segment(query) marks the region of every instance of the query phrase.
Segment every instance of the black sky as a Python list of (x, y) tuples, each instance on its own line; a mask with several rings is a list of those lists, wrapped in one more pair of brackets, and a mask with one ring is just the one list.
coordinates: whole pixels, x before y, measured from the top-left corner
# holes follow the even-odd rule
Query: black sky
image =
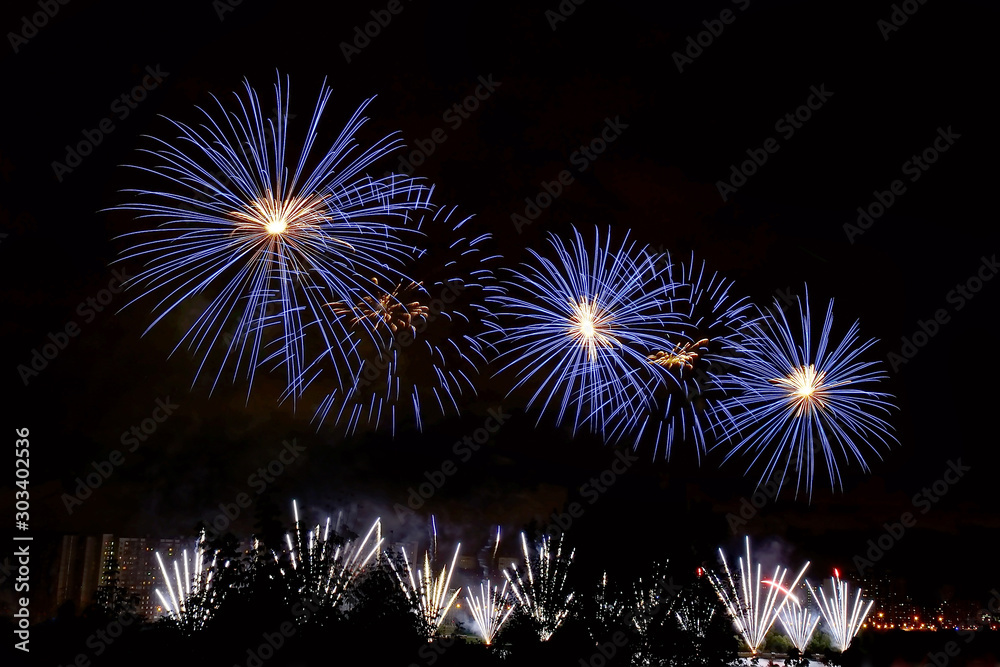
[[(988, 283), (960, 308), (947, 296), (1000, 250), (996, 231), (995, 6), (985, 2), (925, 3), (886, 39), (878, 24), (894, 12), (891, 3), (708, 2), (682, 8), (588, 0), (552, 29), (545, 4), (410, 2), (348, 63), (340, 45), (387, 3), (281, 3), (247, 0), (219, 17), (220, 3), (71, 1), (14, 52), (8, 38), (3, 57), (6, 124), (0, 161), (4, 190), (0, 222), (8, 386), (5, 424), (32, 428), (33, 523), (37, 531), (167, 535), (188, 533), (247, 487), (247, 478), (293, 437), (308, 450), (269, 488), (282, 510), (294, 495), (315, 513), (357, 502), (362, 515), (385, 515), (452, 452), (452, 442), (481, 425), (491, 407), (503, 406), (513, 417), (423, 508), (437, 513), (444, 537), (485, 544), (490, 524), (503, 523), (507, 535), (579, 498), (578, 487), (610, 464), (615, 452), (592, 439), (534, 423), (489, 382), (461, 419), (432, 422), (423, 434), (369, 435), (344, 441), (309, 425), (310, 407), (276, 406), (279, 384), (262, 380), (247, 404), (245, 386), (190, 385), (197, 363), (183, 350), (167, 358), (181, 331), (169, 320), (141, 338), (150, 319), (144, 305), (116, 313), (128, 300), (120, 294), (88, 323), (77, 306), (108, 285), (121, 244), (113, 237), (135, 227), (126, 215), (99, 212), (119, 202), (145, 134), (169, 135), (165, 116), (191, 122), (212, 93), (225, 100), (247, 78), (262, 92), (271, 90), (276, 70), (291, 77), (293, 106), (304, 121), (325, 76), (335, 92), (325, 120), (331, 134), (365, 98), (376, 95), (363, 137), (399, 130), (411, 146), (442, 126), (448, 137), (416, 172), (434, 182), (439, 201), (458, 205), (495, 237), (507, 264), (516, 264), (550, 232), (606, 224), (655, 246), (702, 257), (760, 304), (808, 284), (814, 305), (835, 297), (838, 325), (860, 319), (863, 336), (881, 339), (871, 352), (884, 360), (941, 308), (950, 319), (886, 384), (901, 408), (892, 418), (901, 444), (864, 475), (847, 468), (842, 493), (818, 485), (811, 504), (784, 494), (745, 526), (756, 539), (780, 539), (791, 557), (843, 568), (904, 511), (918, 512), (918, 523), (879, 564), (907, 577), (914, 592), (932, 597), (952, 589), (978, 599), (1000, 583), (991, 546), (996, 530), (996, 310), (1000, 279)], [(625, 565), (621, 544), (643, 559), (665, 552), (694, 562), (736, 542), (725, 517), (753, 492), (756, 480), (715, 454), (699, 468), (691, 451), (680, 449), (668, 464), (641, 450), (639, 462), (572, 528), (583, 559)], [(120, 436), (168, 397), (180, 407), (82, 506), (69, 515), (60, 497), (120, 445)], [(516, 234), (510, 217), (571, 163), (571, 154), (600, 132), (608, 118), (628, 127), (523, 234)], [(112, 101), (141, 81), (148, 65), (169, 74), (73, 171), (58, 181), (51, 164), (108, 116)], [(772, 136), (781, 148), (724, 203), (715, 184)], [(71, 320), (81, 333), (25, 387), (17, 368)], [(851, 244), (843, 227), (897, 178), (907, 185), (890, 209)], [(958, 460), (971, 468), (931, 511), (920, 515), (911, 498)], [(736, 18), (680, 73), (673, 55), (727, 8)], [(940, 127), (960, 136), (915, 183), (902, 171), (904, 162), (933, 143)], [(490, 76), (501, 85), (455, 130), (441, 116)], [(810, 119), (786, 138), (774, 124), (809, 98), (812, 86), (832, 93)], [(18, 30), (37, 4), (19, 0), (5, 7), (4, 32)], [(8, 507), (14, 490), (5, 474), (0, 507)], [(424, 525), (416, 518), (397, 531), (419, 534)], [(245, 516), (236, 532), (251, 530)]]

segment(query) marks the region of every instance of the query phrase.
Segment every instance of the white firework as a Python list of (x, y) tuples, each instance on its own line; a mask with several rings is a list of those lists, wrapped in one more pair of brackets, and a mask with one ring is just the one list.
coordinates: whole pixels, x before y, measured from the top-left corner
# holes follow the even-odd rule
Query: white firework
[(491, 587), (491, 582), (488, 580), (480, 583), (480, 592), (477, 597), (474, 593), (466, 597), (477, 627), (477, 631), (487, 645), (491, 644), (501, 628), (514, 610), (514, 606), (510, 602), (507, 595), (508, 582), (505, 581), (502, 590), (495, 586)]
[(450, 566), (443, 566), (438, 576), (434, 578), (430, 553), (425, 551), (424, 566), (415, 570), (410, 564), (405, 549), (401, 549), (404, 562), (405, 578), (390, 558), (389, 562), (398, 579), (402, 589), (408, 600), (418, 608), (423, 620), (432, 628), (432, 633), (437, 631), (442, 624), (447, 613), (458, 596), (461, 588), (451, 592), (450, 587), (451, 579), (454, 572), (461, 545), (458, 543)]
[(709, 573), (710, 580), (734, 621), (735, 627), (752, 653), (756, 654), (781, 611), (789, 600), (797, 599), (790, 591), (797, 586), (809, 564), (805, 565), (793, 581), (786, 587), (784, 582), (788, 569), (775, 565), (774, 575), (768, 580), (764, 579), (760, 562), (754, 567), (751, 557), (749, 537), (745, 537), (746, 558), (740, 557), (738, 561), (739, 573), (739, 583), (734, 582), (723, 551), (718, 549), (725, 573), (725, 580), (720, 579), (715, 573)]
[(176, 622), (184, 631), (191, 632), (202, 629), (218, 605), (220, 594), (213, 584), (217, 565), (217, 552), (213, 557), (210, 565), (206, 566), (204, 559), (205, 533), (203, 529), (191, 554), (186, 550), (182, 551), (183, 572), (182, 576), (180, 563), (175, 559), (171, 570), (165, 565), (159, 552), (154, 553), (162, 573), (167, 592), (167, 596), (158, 588), (155, 592), (168, 618)]
[(566, 581), (567, 573), (575, 555), (575, 550), (571, 551), (568, 558), (562, 556), (562, 536), (554, 554), (551, 552), (549, 536), (543, 535), (534, 566), (529, 551), (524, 533), (520, 533), (527, 577), (526, 583), (517, 569), (516, 563), (511, 565), (511, 574), (505, 569), (504, 574), (510, 584), (517, 603), (539, 624), (539, 634), (542, 641), (547, 641), (563, 622), (568, 615), (574, 593), (567, 590)]
[(793, 604), (787, 605), (780, 611), (779, 618), (781, 624), (792, 643), (800, 652), (804, 652), (817, 628), (821, 617), (808, 608), (806, 604), (797, 604), (793, 600)]
[[(380, 518), (376, 518), (363, 539), (343, 542), (330, 537), (330, 517), (326, 518), (325, 527), (316, 526), (307, 532), (304, 540), (300, 526), (297, 504), (293, 499), (294, 529), (294, 541), (291, 533), (286, 534), (286, 542), (292, 573), (298, 576), (298, 594), (311, 594), (319, 602), (335, 607), (340, 603), (346, 590), (355, 579), (378, 555), (382, 542)], [(340, 515), (333, 532), (340, 532)]]
[(863, 623), (873, 604), (873, 601), (867, 601), (862, 598), (863, 591), (859, 588), (852, 606), (850, 602), (850, 589), (848, 583), (840, 579), (839, 572), (835, 570), (835, 576), (831, 578), (832, 594), (827, 598), (822, 587), (814, 590), (810, 585), (810, 590), (820, 604), (820, 610), (826, 625), (826, 631), (832, 638), (834, 647), (843, 652), (847, 650)]
[(688, 590), (677, 595), (671, 609), (681, 629), (700, 638), (705, 638), (717, 609), (715, 605), (706, 605)]

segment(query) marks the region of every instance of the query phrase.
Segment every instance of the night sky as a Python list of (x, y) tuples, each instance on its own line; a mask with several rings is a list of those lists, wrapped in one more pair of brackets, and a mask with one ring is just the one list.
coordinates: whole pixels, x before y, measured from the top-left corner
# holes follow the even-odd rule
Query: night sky
[[(258, 497), (248, 478), (293, 439), (305, 449), (266, 490), (285, 518), (293, 496), (317, 520), (333, 509), (356, 507), (359, 526), (380, 514), (395, 538), (425, 538), (428, 514), (436, 514), (443, 544), (461, 540), (470, 553), (487, 544), (491, 525), (504, 526), (503, 552), (516, 553), (515, 532), (576, 500), (588, 508), (568, 532), (587, 568), (620, 568), (668, 555), (683, 564), (711, 561), (716, 546), (735, 547), (743, 530), (794, 566), (810, 558), (817, 577), (836, 566), (850, 573), (853, 559), (906, 511), (918, 521), (876, 565), (907, 579), (908, 593), (931, 600), (955, 595), (980, 600), (1000, 584), (993, 537), (1000, 524), (996, 503), (996, 319), (1000, 281), (969, 281), (991, 273), (1000, 244), (996, 230), (995, 5), (984, 2), (904, 2), (914, 13), (896, 27), (891, 3), (716, 2), (681, 8), (588, 0), (555, 21), (558, 3), (462, 3), (407, 1), (366, 47), (345, 55), (342, 45), (389, 3), (92, 2), (72, 0), (27, 40), (7, 36), (2, 65), (7, 119), (1, 153), (0, 264), (8, 395), (3, 417), (10, 444), (15, 426), (32, 429), (32, 530), (39, 534), (190, 535), (242, 491)], [(139, 265), (114, 262), (126, 245), (114, 237), (139, 227), (127, 213), (109, 212), (136, 177), (120, 164), (141, 162), (148, 135), (174, 137), (166, 117), (194, 123), (213, 94), (229, 104), (246, 77), (269, 103), (276, 70), (291, 78), (293, 124), (306, 122), (324, 77), (335, 90), (320, 135), (329, 142), (363, 100), (377, 94), (361, 137), (369, 142), (397, 129), (411, 148), (442, 127), (446, 138), (414, 173), (434, 183), (438, 202), (456, 205), (494, 238), (507, 266), (519, 263), (551, 233), (602, 225), (683, 257), (692, 251), (760, 305), (808, 286), (815, 311), (835, 298), (835, 331), (859, 318), (862, 337), (879, 339), (867, 358), (885, 360), (939, 313), (937, 332), (883, 383), (900, 407), (891, 417), (900, 442), (864, 475), (856, 466), (842, 468), (843, 492), (819, 478), (811, 502), (787, 488), (734, 534), (725, 517), (753, 494), (758, 477), (715, 451), (699, 466), (693, 446), (677, 446), (669, 463), (642, 447), (627, 473), (591, 506), (578, 488), (611, 465), (615, 449), (524, 412), (485, 368), (478, 397), (463, 404), (463, 418), (429, 419), (422, 434), (404, 422), (394, 436), (365, 432), (349, 439), (310, 424), (313, 405), (278, 405), (282, 379), (260, 377), (248, 402), (242, 381), (211, 389), (210, 374), (193, 385), (198, 360), (183, 348), (172, 355), (184, 318), (168, 318), (144, 336), (151, 309), (118, 292), (99, 313), (86, 303)], [(392, 508), (450, 458), (459, 469), (416, 515), (400, 524)], [(125, 460), (91, 497), (68, 513), (62, 498), (115, 449)], [(487, 446), (460, 463), (452, 446), (500, 407), (511, 415)], [(567, 168), (575, 181), (518, 234), (510, 218)], [(779, 148), (725, 201), (717, 183), (770, 139)], [(70, 322), (80, 330), (27, 384), (18, 368)], [(969, 469), (926, 514), (912, 499), (958, 461)], [(122, 434), (152, 415), (159, 399), (177, 407), (133, 453), (121, 442)], [(906, 190), (861, 234), (844, 229), (897, 179)], [(572, 154), (615, 121), (621, 134), (581, 172)], [(69, 172), (52, 165), (106, 119), (100, 143)], [(458, 126), (445, 113), (475, 91), (482, 78), (497, 86)], [(34, 1), (17, 0), (4, 8), (3, 32), (23, 31), (22, 18), (40, 10)], [(153, 70), (161, 80), (132, 109), (115, 103)], [(925, 171), (905, 164), (939, 139), (947, 147)], [(811, 99), (817, 108), (797, 128), (780, 120)], [(0, 480), (4, 517), (13, 517), (11, 469)], [(707, 25), (723, 31), (699, 52), (689, 45)], [(231, 527), (240, 536), (253, 530), (249, 509)]]

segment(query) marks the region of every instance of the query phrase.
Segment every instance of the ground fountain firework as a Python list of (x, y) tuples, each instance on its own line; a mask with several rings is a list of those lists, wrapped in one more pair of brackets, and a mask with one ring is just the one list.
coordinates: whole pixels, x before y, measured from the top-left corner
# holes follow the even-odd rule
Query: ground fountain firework
[[(333, 608), (339, 605), (345, 593), (353, 582), (379, 555), (383, 540), (381, 533), (381, 519), (377, 518), (364, 536), (358, 540), (346, 540), (339, 537), (340, 523), (339, 518), (331, 536), (331, 520), (328, 516), (324, 526), (317, 525), (304, 532), (300, 523), (297, 503), (293, 501), (294, 526), (292, 532), (286, 534), (286, 554), (290, 570), (281, 569), (280, 572), (291, 580), (296, 593)], [(275, 561), (280, 564), (280, 557), (275, 553)]]
[(820, 616), (809, 609), (805, 601), (798, 601), (794, 598), (791, 604), (786, 604), (779, 614), (779, 619), (781, 624), (792, 643), (800, 652), (804, 653), (812, 638), (820, 622)]
[(852, 605), (850, 588), (847, 582), (840, 579), (839, 571), (834, 570), (834, 576), (830, 579), (831, 593), (827, 597), (822, 586), (817, 589), (810, 588), (814, 598), (818, 601), (823, 618), (825, 631), (831, 636), (834, 647), (842, 652), (847, 650), (859, 630), (872, 607), (873, 601), (863, 600), (861, 588), (857, 591)]
[(475, 622), (477, 632), (485, 644), (490, 645), (515, 608), (507, 594), (507, 587), (509, 582), (505, 581), (502, 590), (495, 586), (491, 587), (491, 583), (489, 579), (481, 583), (478, 597), (475, 593), (467, 594), (467, 600)]
[(164, 615), (185, 632), (190, 633), (203, 629), (221, 602), (222, 593), (214, 584), (218, 565), (217, 554), (213, 555), (211, 563), (206, 563), (204, 557), (206, 546), (205, 534), (203, 530), (192, 551), (183, 550), (179, 563), (175, 558), (172, 569), (166, 566), (158, 551), (155, 555), (160, 568), (167, 595), (157, 588), (155, 592), (164, 610)]
[(402, 571), (390, 558), (389, 562), (406, 597), (419, 612), (432, 634), (436, 633), (444, 621), (447, 614), (460, 592), (460, 588), (451, 591), (451, 580), (454, 573), (461, 545), (457, 544), (450, 566), (445, 564), (435, 578), (430, 551), (424, 553), (423, 567), (415, 567), (410, 563), (405, 551), (402, 550), (403, 564)]
[(788, 570), (778, 565), (769, 579), (764, 579), (761, 563), (754, 564), (751, 556), (750, 539), (745, 537), (745, 557), (738, 557), (738, 579), (734, 579), (723, 550), (719, 548), (719, 557), (723, 567), (724, 578), (710, 571), (709, 579), (733, 620), (735, 627), (752, 653), (756, 654), (782, 610), (794, 596), (791, 592), (798, 584), (808, 567), (808, 562), (786, 587), (785, 580)]
[(610, 627), (614, 627), (621, 623), (626, 617), (628, 609), (627, 604), (617, 589), (610, 585), (607, 572), (605, 570), (593, 598), (592, 613), (596, 622), (596, 629), (598, 633), (591, 632), (595, 641)]
[(518, 571), (516, 563), (511, 565), (510, 571), (504, 570), (504, 574), (508, 581), (517, 604), (537, 623), (541, 641), (548, 641), (569, 615), (574, 594), (567, 586), (567, 574), (575, 555), (575, 549), (566, 558), (563, 554), (563, 539), (561, 535), (554, 553), (551, 548), (551, 538), (547, 535), (542, 536), (535, 559), (531, 557), (525, 534), (521, 532), (521, 538), (525, 577)]
[(689, 588), (680, 592), (672, 601), (670, 610), (681, 629), (700, 638), (704, 638), (715, 616), (717, 609), (715, 605), (706, 605), (703, 600), (698, 599)]

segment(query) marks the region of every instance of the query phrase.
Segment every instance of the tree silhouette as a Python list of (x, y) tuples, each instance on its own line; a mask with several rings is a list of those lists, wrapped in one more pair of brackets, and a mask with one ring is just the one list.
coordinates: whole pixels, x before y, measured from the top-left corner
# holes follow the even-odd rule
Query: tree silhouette
[(105, 583), (97, 587), (91, 607), (86, 613), (94, 613), (100, 616), (110, 619), (129, 614), (134, 615), (139, 601), (138, 597), (129, 593), (128, 589), (120, 583), (119, 574), (119, 562), (115, 556), (111, 555), (106, 564), (104, 574)]

